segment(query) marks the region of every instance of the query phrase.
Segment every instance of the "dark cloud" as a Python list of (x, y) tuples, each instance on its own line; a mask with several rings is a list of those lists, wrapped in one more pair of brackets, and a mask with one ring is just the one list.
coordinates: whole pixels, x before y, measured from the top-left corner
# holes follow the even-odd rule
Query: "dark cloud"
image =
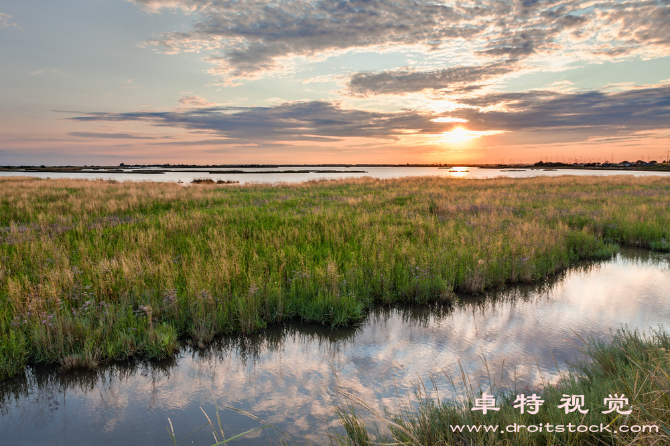
[(415, 92), (427, 89), (448, 89), (454, 91), (466, 91), (479, 88), (479, 86), (467, 85), (512, 72), (515, 68), (514, 61), (508, 61), (479, 66), (460, 66), (431, 71), (393, 70), (374, 73), (365, 72), (356, 74), (351, 77), (348, 86), (349, 92), (354, 95), (365, 96), (373, 94), (401, 94)]
[(207, 130), (225, 138), (220, 140), (219, 144), (232, 143), (236, 144), (260, 141), (296, 141), (335, 142), (344, 137), (360, 137), (390, 139), (396, 139), (407, 130), (419, 130), (427, 133), (438, 132), (444, 127), (430, 121), (428, 117), (415, 112), (383, 113), (354, 110), (344, 110), (332, 103), (320, 101), (284, 104), (272, 107), (213, 107), (165, 112), (91, 113), (69, 119), (80, 121), (109, 121), (113, 122), (140, 121), (163, 127), (176, 127), (192, 130)]
[(242, 144), (259, 143), (268, 144), (304, 141), (319, 143), (336, 142), (348, 137), (357, 137), (381, 139), (398, 139), (409, 132), (417, 134), (437, 134), (461, 125), (475, 131), (568, 131), (576, 129), (588, 129), (588, 136), (628, 134), (642, 130), (665, 129), (670, 121), (670, 85), (611, 93), (595, 91), (576, 93), (562, 93), (543, 91), (493, 94), (461, 101), (467, 107), (453, 111), (449, 116), (468, 120), (466, 124), (433, 122), (439, 116), (411, 111), (388, 113), (343, 109), (335, 104), (323, 101), (290, 103), (271, 107), (214, 107), (195, 109), (184, 109), (167, 112), (94, 113), (69, 118), (76, 121), (109, 121), (114, 122), (139, 121), (162, 127), (175, 127), (190, 130), (205, 130), (218, 135), (217, 144)]
[(535, 28), (516, 32), (509, 32), (504, 34), (497, 38), (492, 39), (484, 45), (483, 49), (475, 52), (475, 54), (490, 56), (504, 56), (518, 58), (529, 56), (538, 51), (545, 51), (558, 48), (553, 42), (556, 35), (560, 33), (560, 28), (557, 27), (548, 29)]
[[(615, 131), (636, 131), (646, 129), (661, 129), (668, 128), (670, 121), (670, 85), (611, 93), (596, 91), (574, 93), (559, 93), (547, 91), (538, 91), (492, 94), (477, 98), (464, 99), (461, 102), (474, 108), (460, 110), (455, 116), (469, 120), (468, 128), (475, 130), (497, 129), (506, 130), (536, 130), (582, 128), (589, 128), (594, 135), (604, 132)], [(485, 107), (489, 107), (489, 111), (481, 111)]]

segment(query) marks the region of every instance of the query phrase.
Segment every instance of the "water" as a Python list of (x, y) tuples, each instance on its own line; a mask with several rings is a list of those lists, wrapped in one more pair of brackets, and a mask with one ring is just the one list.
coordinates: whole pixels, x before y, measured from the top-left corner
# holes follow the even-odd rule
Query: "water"
[[(670, 320), (670, 256), (627, 248), (610, 261), (582, 264), (544, 283), (517, 286), (478, 297), (462, 296), (457, 304), (426, 307), (376, 308), (360, 326), (334, 330), (312, 325), (291, 324), (276, 326), (253, 336), (224, 338), (205, 351), (184, 349), (177, 358), (157, 363), (119, 363), (105, 365), (95, 372), (59, 373), (56, 368), (30, 369), (25, 377), (0, 383), (0, 429), (3, 444), (44, 445), (171, 444), (166, 429), (169, 416), (179, 439), (206, 423), (201, 407), (212, 417), (216, 416), (212, 393), (219, 403), (244, 409), (288, 431), (297, 439), (323, 443), (327, 426), (334, 426), (331, 400), (324, 388), (334, 389), (339, 384), (377, 409), (398, 407), (399, 399), (411, 394), (420, 377), (428, 385), (432, 373), (442, 396), (450, 395), (450, 387), (443, 371), (458, 376), (459, 361), (477, 383), (487, 384), (484, 359), (497, 379), (518, 388), (557, 378), (556, 362), (561, 369), (577, 357), (580, 337), (606, 339), (621, 325), (647, 330)], [(259, 424), (232, 411), (222, 411), (222, 423), (229, 438)], [(275, 435), (265, 429), (236, 444), (268, 444)], [(211, 433), (204, 429), (182, 444), (210, 445), (214, 443)]]
[[(577, 175), (582, 176), (630, 175), (637, 176), (662, 175), (670, 175), (670, 172), (623, 171), (613, 170), (595, 170), (563, 169), (552, 171), (545, 171), (541, 169), (525, 169), (520, 171), (505, 169), (484, 169), (475, 167), (455, 168), (456, 172), (450, 172), (450, 169), (440, 169), (436, 167), (358, 167), (354, 166), (350, 168), (336, 168), (320, 167), (311, 169), (328, 170), (336, 170), (342, 173), (310, 173), (308, 168), (281, 167), (277, 168), (235, 168), (229, 170), (242, 170), (246, 172), (294, 170), (301, 171), (305, 173), (227, 174), (208, 174), (208, 170), (222, 170), (214, 168), (200, 169), (202, 173), (182, 171), (195, 169), (185, 169), (159, 174), (143, 174), (133, 173), (129, 170), (125, 173), (110, 174), (89, 172), (85, 173), (0, 172), (0, 176), (32, 176), (42, 178), (112, 179), (119, 181), (133, 181), (182, 182), (187, 185), (195, 178), (210, 178), (214, 180), (229, 180), (238, 181), (242, 184), (251, 183), (270, 183), (303, 182), (316, 180), (367, 177), (383, 179), (417, 176), (437, 176), (457, 178), (487, 178), (504, 177), (519, 178), (541, 176)], [(348, 173), (352, 170), (359, 171), (365, 171), (365, 173)]]

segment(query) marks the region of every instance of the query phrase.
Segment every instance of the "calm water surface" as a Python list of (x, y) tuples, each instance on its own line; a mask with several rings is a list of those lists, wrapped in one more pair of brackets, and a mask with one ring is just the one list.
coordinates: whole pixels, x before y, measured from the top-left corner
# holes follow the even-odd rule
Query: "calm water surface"
[[(524, 169), (520, 171), (506, 169), (483, 169), (474, 167), (460, 168), (455, 168), (456, 172), (451, 172), (447, 169), (440, 169), (436, 167), (354, 167), (348, 168), (338, 168), (320, 167), (310, 169), (328, 170), (336, 170), (342, 173), (332, 173), (324, 174), (307, 172), (310, 168), (296, 167), (262, 168), (235, 168), (229, 170), (241, 170), (252, 173), (238, 174), (208, 174), (206, 171), (219, 168), (201, 169), (204, 173), (188, 172), (169, 172), (161, 174), (137, 174), (132, 172), (115, 174), (95, 173), (51, 173), (29, 172), (0, 172), (0, 176), (31, 176), (45, 178), (113, 179), (119, 181), (142, 181), (175, 182), (181, 181), (188, 185), (194, 178), (210, 178), (214, 180), (231, 180), (238, 181), (242, 184), (249, 183), (268, 183), (301, 182), (328, 179), (339, 179), (365, 177), (384, 179), (417, 176), (436, 176), (462, 178), (493, 178), (501, 176), (516, 178), (543, 176), (578, 175), (583, 176), (632, 175), (637, 176), (660, 175), (670, 175), (670, 172), (621, 171), (613, 170), (578, 170), (564, 169), (552, 171), (545, 171), (541, 169)], [(304, 170), (306, 173), (284, 173), (254, 174), (253, 171), (271, 171), (274, 170)], [(352, 170), (367, 172), (365, 173), (347, 173)]]
[[(451, 391), (443, 371), (456, 376), (461, 363), (477, 383), (487, 384), (483, 361), (509, 386), (533, 386), (557, 378), (555, 359), (561, 368), (577, 357), (581, 337), (606, 339), (621, 325), (647, 330), (670, 321), (670, 257), (641, 250), (625, 250), (609, 261), (580, 265), (542, 284), (513, 287), (478, 297), (462, 296), (457, 304), (426, 307), (377, 308), (357, 327), (333, 330), (317, 326), (294, 324), (276, 326), (254, 336), (224, 338), (206, 351), (184, 349), (176, 359), (157, 363), (126, 363), (106, 365), (94, 372), (60, 373), (54, 368), (30, 369), (24, 377), (0, 383), (0, 443), (16, 445), (68, 445), (171, 444), (166, 431), (169, 416), (179, 439), (207, 422), (199, 408), (215, 416), (213, 394), (219, 402), (246, 410), (284, 429), (301, 441), (308, 439), (321, 444), (328, 425), (333, 426), (332, 401), (324, 387), (334, 389), (339, 384), (377, 409), (398, 407), (398, 399), (412, 394), (414, 383), (435, 376), (442, 398)], [(234, 412), (223, 411), (221, 420), (229, 437), (259, 424)], [(268, 444), (275, 436), (266, 429), (236, 444)], [(182, 444), (208, 445), (214, 443), (211, 433), (204, 429)]]

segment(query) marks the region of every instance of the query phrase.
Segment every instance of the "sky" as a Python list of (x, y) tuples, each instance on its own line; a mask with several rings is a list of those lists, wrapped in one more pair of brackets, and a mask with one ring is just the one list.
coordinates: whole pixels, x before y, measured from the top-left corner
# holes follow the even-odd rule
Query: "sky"
[(277, 0), (1, 0), (0, 5), (0, 165), (236, 164), (419, 163), (479, 163), (555, 161), (665, 160), (670, 149), (670, 0), (633, 1), (507, 0), (426, 1), (422, 0)]

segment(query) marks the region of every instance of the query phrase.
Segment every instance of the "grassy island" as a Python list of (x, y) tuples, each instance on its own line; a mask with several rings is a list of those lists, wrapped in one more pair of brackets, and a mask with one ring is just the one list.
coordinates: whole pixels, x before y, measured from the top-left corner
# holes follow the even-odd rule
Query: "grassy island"
[(661, 177), (640, 178), (613, 176), (470, 180), (429, 177), (390, 180), (358, 179), (271, 186), (251, 185), (183, 185), (169, 183), (97, 181), (67, 179), (49, 180), (12, 177), (0, 178), (0, 380), (23, 371), (27, 363), (59, 363), (63, 368), (94, 367), (101, 361), (140, 355), (151, 358), (173, 355), (181, 341), (204, 345), (222, 333), (248, 333), (288, 318), (337, 326), (359, 321), (374, 303), (420, 303), (452, 299), (455, 292), (475, 293), (507, 283), (539, 280), (581, 259), (604, 258), (615, 252), (620, 244), (670, 251), (670, 179)]

